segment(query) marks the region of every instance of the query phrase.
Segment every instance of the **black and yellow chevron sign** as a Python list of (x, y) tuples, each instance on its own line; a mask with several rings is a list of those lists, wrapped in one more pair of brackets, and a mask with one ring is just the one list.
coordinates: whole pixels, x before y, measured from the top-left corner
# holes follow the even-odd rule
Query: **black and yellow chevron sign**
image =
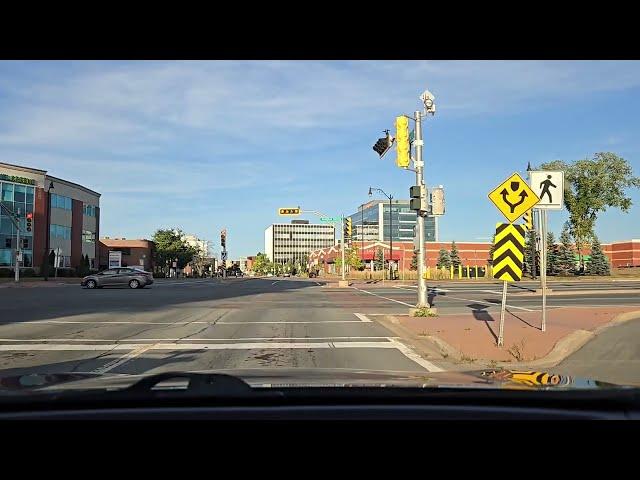
[(533, 227), (533, 210), (529, 209), (522, 217), (524, 221), (524, 226), (526, 230), (531, 230)]
[(493, 258), (493, 276), (497, 279), (507, 281), (517, 281), (521, 280), (523, 267), (525, 230), (522, 225), (505, 223), (498, 223), (496, 229)]

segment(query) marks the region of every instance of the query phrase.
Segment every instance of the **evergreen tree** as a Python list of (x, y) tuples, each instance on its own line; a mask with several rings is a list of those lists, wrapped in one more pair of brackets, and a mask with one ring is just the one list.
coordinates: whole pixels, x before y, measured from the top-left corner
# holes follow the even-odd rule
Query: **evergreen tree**
[(442, 248), (441, 248), (439, 252), (439, 256), (437, 264), (438, 268), (442, 268), (443, 267), (448, 268), (452, 265), (451, 259), (449, 253), (446, 249)]
[[(536, 244), (536, 234), (535, 230), (531, 229), (526, 232), (525, 236), (525, 240), (524, 261), (523, 270), (530, 274), (531, 278), (535, 278), (538, 273), (540, 268), (539, 263), (539, 258), (537, 253)], [(535, 265), (535, 271), (533, 270)]]
[(374, 269), (377, 270), (382, 270), (384, 267), (384, 258), (383, 251), (381, 248), (377, 248), (376, 251), (374, 263)]
[(558, 269), (557, 261), (558, 257), (558, 248), (555, 244), (555, 240), (554, 236), (552, 232), (547, 232), (547, 273), (552, 274), (557, 273)]
[(493, 254), (495, 250), (495, 232), (492, 237), (490, 250), (489, 251), (488, 258), (488, 262), (491, 266), (493, 263)]
[(610, 275), (610, 265), (607, 256), (603, 253), (601, 245), (596, 235), (594, 234), (592, 243), (590, 260), (587, 266), (588, 273), (592, 275)]
[(575, 252), (569, 231), (569, 227), (567, 223), (565, 224), (560, 237), (560, 245), (558, 246), (558, 250), (556, 262), (558, 270), (561, 274), (566, 274), (574, 271), (575, 267)]
[(449, 255), (450, 259), (450, 263), (456, 268), (461, 264), (461, 260), (454, 240), (451, 244), (451, 250)]
[(417, 270), (418, 262), (418, 256), (417, 252), (414, 252), (413, 255), (410, 266), (410, 269), (415, 271)]

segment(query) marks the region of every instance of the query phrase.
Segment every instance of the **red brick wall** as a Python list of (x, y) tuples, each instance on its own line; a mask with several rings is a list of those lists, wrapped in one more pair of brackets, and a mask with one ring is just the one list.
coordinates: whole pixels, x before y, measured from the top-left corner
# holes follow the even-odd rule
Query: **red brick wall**
[(74, 268), (80, 266), (82, 254), (82, 237), (83, 215), (83, 202), (78, 200), (72, 199), (72, 215), (71, 238), (71, 267)]
[(34, 268), (41, 272), (42, 267), (46, 261), (46, 248), (47, 222), (47, 192), (42, 188), (35, 187), (34, 215), (33, 228), (33, 262)]

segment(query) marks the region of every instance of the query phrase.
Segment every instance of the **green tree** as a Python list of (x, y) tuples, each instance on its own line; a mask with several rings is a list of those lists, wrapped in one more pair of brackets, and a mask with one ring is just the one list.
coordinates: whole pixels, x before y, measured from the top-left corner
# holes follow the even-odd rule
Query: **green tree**
[(364, 270), (364, 264), (360, 256), (356, 245), (355, 244), (345, 252), (345, 259), (348, 265), (353, 269), (360, 270)]
[(256, 273), (261, 274), (265, 274), (272, 270), (269, 259), (265, 253), (258, 252), (254, 261), (252, 265), (252, 270)]
[(495, 231), (492, 237), (491, 244), (488, 255), (488, 262), (491, 266), (493, 263), (493, 256), (495, 249)]
[(376, 250), (374, 262), (374, 269), (377, 270), (382, 270), (384, 267), (384, 256), (382, 248), (378, 247)]
[(558, 259), (558, 248), (555, 244), (555, 240), (553, 232), (547, 232), (547, 270), (546, 268), (548, 274), (553, 274), (557, 273), (558, 269), (557, 261)]
[[(539, 272), (539, 258), (536, 247), (536, 231), (532, 229), (527, 231), (525, 235), (524, 256), (524, 260), (523, 271), (528, 272), (531, 278), (536, 278), (536, 276)], [(535, 271), (533, 270), (535, 265)]]
[(599, 239), (594, 234), (591, 250), (590, 260), (587, 265), (587, 272), (592, 275), (610, 275), (610, 266), (608, 258), (603, 252)]
[(177, 258), (177, 268), (184, 268), (194, 257), (197, 253), (197, 249), (183, 241), (183, 232), (178, 229), (158, 229), (153, 235), (153, 240), (155, 244), (155, 250), (154, 255), (156, 265), (164, 270), (169, 265)]
[(439, 251), (439, 257), (437, 263), (437, 267), (439, 268), (446, 267), (444, 268), (449, 268), (452, 264), (451, 259), (449, 253), (446, 249), (442, 248)]
[(640, 178), (633, 176), (632, 168), (626, 160), (611, 152), (599, 152), (594, 155), (592, 159), (585, 159), (570, 163), (558, 160), (543, 164), (540, 168), (548, 170), (563, 170), (565, 174), (565, 190), (564, 195), (565, 205), (569, 213), (569, 231), (575, 242), (579, 257), (580, 264), (583, 265), (581, 250), (594, 236), (595, 223), (599, 214), (610, 207), (619, 208), (624, 212), (628, 212), (632, 204), (631, 198), (627, 194), (628, 189), (633, 187), (640, 188)]
[(451, 244), (451, 250), (449, 255), (450, 259), (450, 263), (456, 268), (461, 264), (461, 260), (459, 256), (457, 245), (456, 246), (455, 241), (454, 240)]
[(568, 221), (566, 222), (563, 228), (560, 238), (560, 245), (558, 246), (557, 259), (556, 260), (558, 271), (563, 274), (567, 274), (575, 269), (575, 252), (569, 229)]

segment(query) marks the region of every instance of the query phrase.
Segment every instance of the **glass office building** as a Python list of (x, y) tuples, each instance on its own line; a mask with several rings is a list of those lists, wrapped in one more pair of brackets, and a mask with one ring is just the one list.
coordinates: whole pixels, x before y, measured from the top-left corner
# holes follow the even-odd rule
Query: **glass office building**
[[(390, 205), (388, 200), (375, 200), (359, 206), (358, 211), (351, 215), (353, 235), (353, 241), (387, 241), (391, 238), (395, 241), (412, 242), (414, 238), (414, 230), (417, 220), (416, 212), (409, 209), (409, 200), (391, 200), (391, 219), (389, 215)], [(438, 241), (438, 224), (437, 217), (427, 216), (425, 220), (425, 241), (429, 242)]]

